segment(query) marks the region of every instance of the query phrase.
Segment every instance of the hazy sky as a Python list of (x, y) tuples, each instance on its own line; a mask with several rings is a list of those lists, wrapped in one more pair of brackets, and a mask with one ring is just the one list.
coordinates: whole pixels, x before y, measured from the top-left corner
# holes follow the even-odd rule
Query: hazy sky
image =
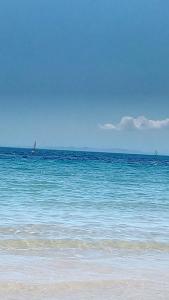
[[(14, 145), (27, 146), (32, 145), (36, 137), (39, 146), (71, 146), (110, 147), (152, 151), (156, 148), (161, 152), (169, 153), (169, 124), (168, 120), (169, 116), (169, 20), (168, 16), (169, 2), (164, 0), (62, 0), (2, 0), (0, 12), (0, 145)], [(134, 125), (118, 127), (121, 119), (127, 116), (131, 116)], [(139, 116), (144, 116), (148, 125), (135, 126), (140, 120)], [(149, 120), (159, 120), (163, 123), (154, 123), (151, 127)], [(106, 124), (111, 125), (107, 129)]]

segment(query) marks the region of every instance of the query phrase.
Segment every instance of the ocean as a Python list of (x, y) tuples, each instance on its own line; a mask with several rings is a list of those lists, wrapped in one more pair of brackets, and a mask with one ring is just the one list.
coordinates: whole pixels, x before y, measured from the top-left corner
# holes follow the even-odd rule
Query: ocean
[(37, 150), (33, 154), (30, 149), (0, 148), (0, 299), (33, 300), (47, 299), (78, 300), (86, 299), (111, 300), (169, 299), (169, 156), (155, 156), (86, 152), (46, 150)]

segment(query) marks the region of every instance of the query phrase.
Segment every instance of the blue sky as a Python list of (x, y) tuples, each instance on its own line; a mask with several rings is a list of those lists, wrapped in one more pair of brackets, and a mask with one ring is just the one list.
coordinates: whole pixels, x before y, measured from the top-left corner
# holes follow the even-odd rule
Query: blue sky
[(104, 0), (28, 0), (5, 0), (1, 2), (0, 19), (0, 131), (0, 145), (9, 145), (30, 146), (37, 139), (39, 146), (82, 146), (110, 148), (127, 148), (133, 150), (153, 151), (157, 148), (161, 152), (169, 153), (169, 125), (158, 128), (125, 128), (118, 130), (101, 128), (106, 124), (117, 124), (125, 116), (137, 117), (144, 116), (149, 120), (166, 120), (169, 116), (168, 106), (169, 98), (169, 22), (168, 15), (169, 5), (168, 1), (147, 0)]

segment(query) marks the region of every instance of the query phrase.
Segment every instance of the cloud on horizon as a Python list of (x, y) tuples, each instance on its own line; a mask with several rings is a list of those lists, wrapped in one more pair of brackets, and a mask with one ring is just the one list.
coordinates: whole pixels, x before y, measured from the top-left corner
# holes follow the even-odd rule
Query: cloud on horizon
[(141, 130), (156, 129), (169, 128), (169, 118), (168, 118), (161, 120), (155, 120), (147, 119), (147, 118), (143, 116), (139, 116), (135, 118), (130, 116), (125, 116), (121, 118), (120, 122), (116, 124), (110, 123), (106, 123), (102, 125), (99, 125), (100, 128), (106, 130), (114, 130), (118, 131), (127, 130)]

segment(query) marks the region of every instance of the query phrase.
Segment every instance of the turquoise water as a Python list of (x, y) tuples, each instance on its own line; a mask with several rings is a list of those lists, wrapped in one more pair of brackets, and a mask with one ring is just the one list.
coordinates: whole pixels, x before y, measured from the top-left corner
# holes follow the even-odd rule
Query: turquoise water
[[(131, 290), (140, 291), (140, 299), (154, 299), (153, 289), (149, 296), (145, 297), (141, 288), (136, 288), (132, 280), (140, 281), (147, 278), (145, 285), (152, 281), (159, 285), (164, 283), (168, 275), (167, 264), (169, 254), (169, 157), (102, 153), (38, 150), (33, 155), (29, 149), (0, 148), (0, 260), (1, 264), (0, 289), (3, 294), (8, 291), (6, 299), (11, 299), (10, 293), (5, 285), (13, 284), (10, 289), (22, 289), (20, 285), (37, 283), (39, 290), (40, 297), (35, 296), (36, 299), (43, 299), (44, 290), (44, 284), (67, 284), (73, 281), (70, 285), (72, 290), (75, 282), (95, 282), (96, 289), (92, 286), (92, 291), (88, 294), (84, 294), (91, 289), (90, 283), (78, 296), (74, 291), (73, 296), (64, 294), (64, 288), (59, 286), (57, 292), (60, 291), (58, 298), (55, 297), (56, 290), (48, 287), (52, 294), (48, 295), (44, 299), (80, 299), (89, 299), (92, 293), (94, 299), (109, 299), (104, 287), (103, 297), (96, 295), (96, 291), (104, 281), (112, 287), (112, 280), (126, 280), (131, 288), (124, 298), (118, 293), (119, 299), (132, 299)], [(162, 299), (168, 299), (169, 291), (165, 291), (164, 285), (156, 294), (161, 295), (165, 292)], [(25, 286), (20, 299), (29, 299), (30, 295)], [(111, 291), (111, 299), (117, 299), (117, 290), (113, 295)], [(146, 290), (151, 291), (151, 286)]]

